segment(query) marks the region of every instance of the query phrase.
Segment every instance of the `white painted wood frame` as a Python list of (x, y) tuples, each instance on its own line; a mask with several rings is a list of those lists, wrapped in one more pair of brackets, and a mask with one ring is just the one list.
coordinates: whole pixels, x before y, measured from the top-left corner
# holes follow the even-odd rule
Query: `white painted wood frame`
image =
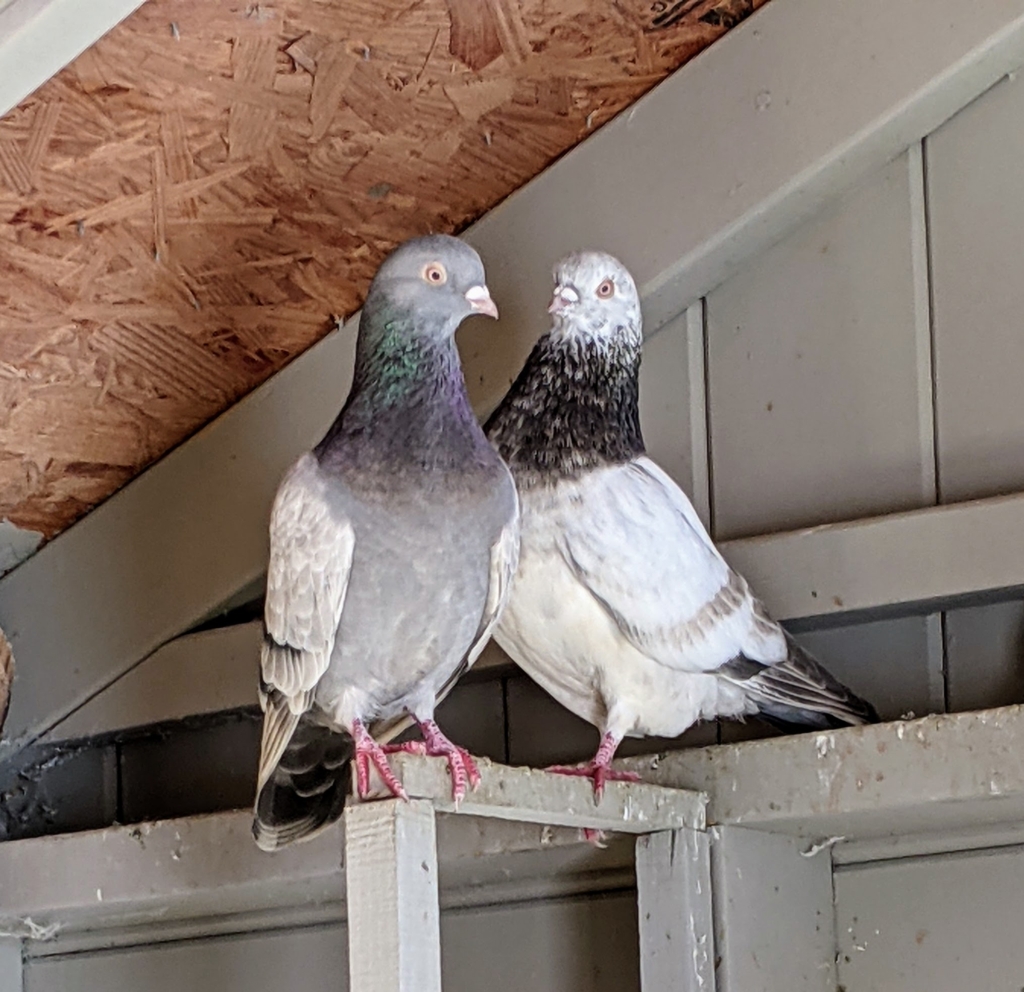
[(74, 0), (9, 0), (0, 4), (0, 116), (6, 113), (68, 64), (142, 4), (143, 0), (91, 0), (87, 4)]
[(349, 923), (349, 988), (369, 992), (441, 992), (440, 919), (435, 811), (429, 801), (392, 799), (374, 803), (350, 805), (344, 810), (346, 891)]
[[(497, 400), (542, 325), (550, 266), (565, 250), (601, 244), (620, 255), (638, 276), (650, 333), (674, 318), (759, 251), (792, 230), (841, 190), (917, 142), (1024, 60), (1024, 0), (907, 0), (895, 5), (882, 0), (774, 0), (487, 216), (466, 234), (488, 261), (489, 282), (504, 316), (498, 329), (467, 329), (461, 341), (476, 404), (483, 411)], [(320, 436), (340, 405), (349, 383), (354, 326), (351, 320), (0, 582), (0, 620), (19, 660), (19, 672), (0, 760), (40, 737), (155, 651), (260, 578), (266, 556), (266, 521), (274, 488), (287, 465)], [(1007, 539), (1006, 520), (1021, 512), (1022, 496), (740, 542), (726, 549), (783, 619), (1024, 585), (1024, 556)], [(941, 536), (949, 556), (919, 538), (922, 529)], [(116, 5), (90, 5), (108, 11), (111, 26), (127, 9)], [(962, 542), (991, 551), (965, 560)], [(878, 547), (894, 551), (885, 561), (875, 557)]]
[[(640, 848), (640, 942), (654, 957), (643, 992), (697, 991), (713, 962), (710, 901), (710, 852), (703, 832), (705, 797), (691, 791), (633, 782), (610, 782), (598, 803), (589, 780), (484, 763), (479, 787), (458, 810), (452, 808), (445, 759), (404, 756), (396, 756), (393, 769), (412, 799), (349, 804), (344, 814), (344, 889), (348, 924), (350, 988), (362, 992), (441, 992), (439, 866), (436, 815), (445, 809), (474, 824), (475, 842), (443, 845), (442, 854), (471, 862), (487, 851), (497, 855), (528, 851), (556, 853), (567, 842), (551, 828), (584, 825), (593, 829), (613, 829), (654, 841)], [(0, 933), (21, 934), (30, 919), (37, 934), (50, 938), (78, 929), (86, 946), (108, 944), (101, 930), (156, 919), (171, 922), (178, 911), (198, 921), (204, 908), (226, 916), (239, 909), (287, 905), (312, 884), (323, 900), (325, 885), (341, 883), (339, 864), (323, 863), (322, 840), (285, 850), (282, 857), (257, 853), (251, 839), (239, 835), (236, 815), (98, 833), (87, 840), (99, 862), (62, 877), (55, 861), (30, 882), (23, 863), (48, 844), (57, 848), (57, 859), (77, 846), (83, 855), (82, 838), (65, 837), (22, 847), (22, 861), (10, 862), (3, 857), (16, 841), (0, 849)], [(19, 968), (10, 968), (10, 991), (21, 990), (21, 940), (0, 937), (0, 965), (16, 954)], [(184, 863), (180, 879), (153, 884), (164, 865)], [(148, 895), (133, 898), (139, 867), (149, 876)], [(209, 844), (218, 834), (234, 846), (226, 857)], [(98, 883), (86, 906), (76, 905), (93, 881)], [(472, 888), (480, 889), (480, 870), (471, 868)], [(533, 823), (545, 825), (531, 836), (522, 829)], [(488, 829), (492, 820), (503, 821), (496, 832)], [(511, 825), (517, 833), (502, 836), (502, 828)], [(337, 827), (324, 832), (337, 843)], [(671, 976), (683, 976), (683, 985), (670, 983)], [(692, 899), (696, 910), (684, 923)], [(181, 898), (193, 888), (194, 902)], [(252, 863), (245, 880), (240, 867)], [(666, 876), (678, 883), (665, 887)], [(160, 857), (169, 844), (169, 858)]]
[[(655, 916), (659, 929), (641, 932), (650, 987), (749, 992), (789, 989), (819, 992), (835, 987), (834, 954), (838, 945), (832, 902), (833, 868), (922, 855), (1020, 846), (1024, 805), (1024, 706), (976, 714), (959, 714), (638, 758), (621, 763), (642, 772), (648, 784), (608, 783), (613, 804), (632, 794), (635, 814), (620, 826), (643, 832), (640, 815), (661, 792), (680, 797), (679, 819), (689, 818), (693, 793), (673, 791), (699, 787), (709, 794), (709, 830), (677, 845), (672, 872), (672, 841), (662, 834), (640, 842), (636, 872), (640, 908), (670, 909), (668, 916)], [(32, 958), (226, 933), (249, 933), (344, 920), (345, 873), (339, 860), (345, 829), (337, 824), (309, 842), (268, 856), (251, 843), (249, 812), (238, 812), (0, 844), (0, 932), (13, 935), (0, 949), (20, 965), (22, 948)], [(605, 851), (581, 843), (577, 831), (461, 815), (437, 816), (437, 858), (442, 908), (605, 891), (630, 885), (634, 847), (613, 834)], [(550, 819), (559, 822), (564, 795), (549, 795), (524, 771), (493, 766), (485, 772), (528, 810), (550, 800)], [(714, 943), (684, 940), (683, 956), (656, 968), (666, 933), (691, 932), (675, 896), (691, 899), (697, 937), (708, 931), (706, 901), (708, 870), (713, 884)], [(403, 759), (401, 774), (444, 785), (441, 759)], [(711, 864), (689, 871), (679, 851), (703, 855), (709, 839)], [(573, 782), (583, 800), (589, 783)], [(12, 976), (3, 991), (21, 989)], [(658, 885), (644, 888), (657, 871)]]
[(636, 872), (640, 943), (641, 989), (645, 992), (716, 992), (716, 979), (710, 848), (707, 833), (690, 830), (667, 830), (638, 837), (636, 851)]

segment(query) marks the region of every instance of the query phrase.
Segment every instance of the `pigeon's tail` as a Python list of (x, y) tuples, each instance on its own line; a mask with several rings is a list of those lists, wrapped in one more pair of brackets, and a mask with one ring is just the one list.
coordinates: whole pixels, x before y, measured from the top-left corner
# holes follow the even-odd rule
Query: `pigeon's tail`
[(273, 851), (296, 842), (310, 839), (340, 818), (351, 781), (349, 765), (354, 753), (354, 743), (347, 734), (336, 732), (305, 719), (300, 719), (276, 766), (260, 789), (256, 799), (253, 832), (257, 845), (265, 851)]
[(742, 657), (731, 662), (721, 670), (720, 674), (741, 685), (747, 698), (758, 707), (758, 714), (768, 722), (789, 727), (795, 725), (826, 729), (880, 722), (878, 714), (872, 705), (855, 694), (836, 679), (787, 635), (789, 654), (784, 661), (770, 665), (762, 665)]

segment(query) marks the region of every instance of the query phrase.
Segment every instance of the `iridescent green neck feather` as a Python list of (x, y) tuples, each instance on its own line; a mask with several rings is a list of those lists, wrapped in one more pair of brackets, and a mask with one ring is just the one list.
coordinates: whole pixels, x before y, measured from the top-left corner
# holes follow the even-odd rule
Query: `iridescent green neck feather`
[(415, 465), (423, 469), (450, 469), (479, 459), (491, 449), (470, 407), (456, 345), (449, 327), (423, 327), (423, 319), (380, 306), (361, 320), (352, 388), (344, 408), (316, 450), (322, 464), (332, 465), (343, 471), (349, 466), (391, 472), (395, 467)]

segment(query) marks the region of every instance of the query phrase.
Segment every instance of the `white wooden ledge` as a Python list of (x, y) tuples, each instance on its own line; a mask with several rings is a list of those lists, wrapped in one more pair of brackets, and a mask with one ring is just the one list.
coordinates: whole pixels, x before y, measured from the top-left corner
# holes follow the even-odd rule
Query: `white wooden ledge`
[(540, 769), (505, 766), (486, 759), (476, 759), (481, 778), (478, 788), (469, 791), (457, 810), (452, 798), (446, 759), (400, 754), (391, 757), (390, 765), (411, 799), (428, 800), (436, 811), (560, 827), (586, 828), (630, 834), (645, 834), (682, 828), (704, 830), (706, 797), (702, 793), (639, 782), (607, 782), (600, 803), (596, 802), (591, 779), (553, 774)]
[[(610, 781), (600, 802), (595, 802), (591, 781), (480, 761), (481, 783), (454, 811), (446, 759), (396, 754), (391, 764), (411, 799), (349, 803), (342, 828), (333, 827), (312, 840), (271, 855), (258, 851), (251, 837), (248, 811), (0, 844), (0, 952), (16, 958), (20, 946), (37, 955), (345, 918), (348, 922), (350, 987), (365, 992), (441, 992), (440, 906), (483, 904), (629, 885), (636, 877), (644, 992), (713, 990), (710, 869), (703, 794), (653, 784)], [(577, 827), (638, 835), (636, 857), (626, 837), (616, 837), (604, 851), (583, 843)]]
[(877, 848), (893, 856), (898, 846), (902, 856), (970, 847), (984, 832), (992, 845), (1024, 841), (1024, 706), (1016, 705), (980, 711), (937, 715), (917, 719), (704, 748), (624, 760), (617, 764), (639, 773), (646, 780), (708, 793), (708, 824), (762, 831), (803, 839), (808, 850), (817, 842), (840, 838), (832, 852), (837, 860), (872, 859)]
[(695, 992), (699, 988), (712, 989), (710, 852), (704, 832), (706, 799), (702, 794), (638, 782), (608, 782), (598, 802), (591, 780), (527, 768), (514, 768), (480, 760), (480, 785), (455, 806), (446, 759), (396, 754), (390, 764), (410, 799), (348, 804), (345, 810), (345, 858), (347, 889), (350, 988), (366, 992), (442, 992), (436, 820), (437, 812), (640, 835), (636, 857), (642, 992)]
[[(594, 806), (589, 783), (481, 763), (482, 785), (457, 816), (438, 811), (451, 803), (444, 760), (400, 756), (393, 763), (414, 799), (351, 805), (345, 817), (361, 819), (361, 835), (376, 861), (357, 884), (371, 900), (348, 917), (350, 932), (373, 921), (372, 904), (384, 879), (394, 924), (379, 934), (397, 947), (403, 891), (430, 902), (439, 891), (439, 908), (479, 906), (638, 887), (643, 990), (743, 992), (762, 987), (765, 973), (788, 992), (821, 992), (834, 987), (833, 865), (1022, 844), (1024, 832), (1024, 705), (623, 760), (648, 780), (642, 784), (609, 783), (603, 804)], [(340, 825), (301, 845), (267, 856), (252, 843), (248, 811), (0, 844), (0, 960), (18, 961), (20, 947), (31, 957), (221, 933), (247, 932), (346, 919), (345, 898), (352, 895), (353, 853), (341, 865), (347, 832)], [(615, 829), (604, 851), (582, 843), (577, 826), (589, 816), (588, 825)], [(707, 828), (650, 829), (671, 823), (704, 823), (701, 798), (689, 788), (708, 793)], [(572, 824), (562, 827), (507, 820), (512, 815)], [(634, 846), (624, 830), (637, 830), (640, 811), (648, 819)], [(433, 920), (431, 903), (426, 916), (411, 914), (416, 927)]]

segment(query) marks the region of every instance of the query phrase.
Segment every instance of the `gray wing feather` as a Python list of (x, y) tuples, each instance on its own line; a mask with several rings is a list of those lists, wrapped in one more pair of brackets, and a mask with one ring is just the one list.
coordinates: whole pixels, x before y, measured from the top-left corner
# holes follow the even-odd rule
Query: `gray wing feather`
[(312, 455), (306, 455), (292, 468), (280, 487), (271, 516), (270, 535), (271, 548), (265, 606), (265, 624), (268, 637), (262, 656), (262, 678), (285, 696), (297, 698), (316, 685), (328, 667), (339, 624), (349, 580), (355, 543), (353, 525), (327, 500), (326, 483)]
[(258, 781), (262, 789), (279, 761), (302, 714), (311, 706), (314, 688), (326, 670), (331, 657), (347, 591), (355, 543), (353, 526), (327, 495), (328, 480), (324, 478), (313, 455), (307, 453), (288, 472), (278, 490), (270, 518), (270, 550), (264, 620), (265, 634), (261, 655), (261, 701), (265, 714)]
[(731, 569), (715, 547), (683, 491), (648, 458), (640, 458), (617, 472), (596, 475), (583, 495), (584, 506), (563, 520), (559, 548), (569, 568), (611, 617), (625, 638), (649, 657), (668, 667), (691, 672), (711, 672), (741, 653), (767, 664), (786, 657), (785, 637), (752, 594), (745, 580)]

